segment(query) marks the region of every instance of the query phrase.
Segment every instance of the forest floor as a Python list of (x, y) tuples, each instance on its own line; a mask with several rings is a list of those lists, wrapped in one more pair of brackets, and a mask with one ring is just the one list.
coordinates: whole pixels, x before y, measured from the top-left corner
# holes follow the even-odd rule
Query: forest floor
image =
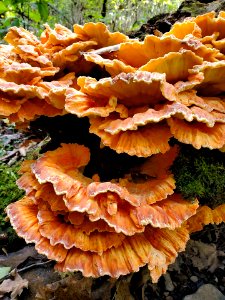
[[(11, 244), (4, 235), (4, 231), (0, 233), (1, 250), (0, 261), (0, 298), (5, 300), (10, 299), (38, 300), (59, 299), (74, 300), (78, 299), (105, 300), (121, 300), (125, 299), (130, 300), (137, 299), (145, 300), (149, 299), (154, 300), (181, 300), (200, 299), (221, 300), (225, 298), (225, 223), (218, 226), (206, 226), (203, 231), (193, 235), (187, 245), (185, 252), (179, 254), (174, 264), (170, 265), (167, 273), (160, 278), (157, 284), (152, 284), (147, 267), (141, 268), (139, 272), (131, 274), (127, 276), (122, 276), (118, 279), (112, 279), (107, 276), (102, 277), (98, 279), (84, 278), (80, 272), (72, 273), (60, 274), (54, 271), (54, 262), (50, 261), (44, 256), (37, 253), (33, 245), (25, 245), (23, 240), (16, 238)], [(44, 143), (41, 139), (37, 138), (33, 135), (18, 131), (8, 126), (1, 122), (0, 137), (1, 150), (0, 155), (0, 163), (8, 167), (10, 167), (20, 162), (29, 155), (35, 156)]]

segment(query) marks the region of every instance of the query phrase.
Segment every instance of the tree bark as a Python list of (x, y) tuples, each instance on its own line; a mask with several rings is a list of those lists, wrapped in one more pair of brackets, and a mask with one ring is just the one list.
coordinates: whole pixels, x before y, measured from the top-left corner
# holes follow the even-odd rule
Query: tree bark
[(101, 14), (103, 18), (106, 16), (107, 8), (107, 0), (103, 0), (103, 2)]

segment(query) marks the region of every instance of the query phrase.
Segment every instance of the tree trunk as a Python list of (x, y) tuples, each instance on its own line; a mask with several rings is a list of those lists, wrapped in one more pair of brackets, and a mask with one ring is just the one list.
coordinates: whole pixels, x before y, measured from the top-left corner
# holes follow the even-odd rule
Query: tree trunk
[(103, 18), (106, 16), (107, 8), (107, 0), (103, 0), (103, 2), (101, 14)]

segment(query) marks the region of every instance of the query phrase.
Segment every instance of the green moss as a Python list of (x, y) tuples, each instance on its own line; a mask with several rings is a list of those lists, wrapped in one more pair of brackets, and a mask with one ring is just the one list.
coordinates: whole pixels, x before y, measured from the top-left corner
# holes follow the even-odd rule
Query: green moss
[(0, 167), (0, 212), (2, 213), (5, 208), (8, 204), (17, 200), (23, 195), (23, 191), (22, 191), (17, 187), (16, 183), (17, 177), (18, 179), (18, 174), (17, 174), (19, 167), (18, 165), (14, 166), (9, 166), (5, 164), (1, 164)]
[(208, 205), (211, 207), (215, 207), (225, 202), (225, 154), (217, 150), (211, 150), (205, 149), (197, 150), (190, 146), (182, 146), (180, 153), (178, 157), (175, 161), (172, 167), (172, 171), (175, 177), (177, 190), (178, 192), (182, 193), (183, 197), (191, 200), (197, 197), (200, 203)]
[[(6, 206), (15, 201), (19, 199), (23, 196), (24, 192), (18, 188), (16, 184), (16, 180), (18, 176), (17, 172), (19, 167), (18, 165), (14, 166), (9, 166), (6, 164), (0, 164), (0, 234), (4, 233), (4, 236), (6, 236), (7, 244), (12, 242), (16, 237), (16, 234), (10, 225), (10, 224), (6, 219), (6, 215), (5, 210)], [(0, 242), (1, 246), (3, 246), (4, 240)]]

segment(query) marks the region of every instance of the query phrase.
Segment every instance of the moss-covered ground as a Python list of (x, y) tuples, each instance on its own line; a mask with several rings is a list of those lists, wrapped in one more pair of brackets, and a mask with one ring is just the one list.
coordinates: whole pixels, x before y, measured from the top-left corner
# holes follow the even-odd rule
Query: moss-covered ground
[(225, 202), (225, 154), (217, 150), (202, 149), (198, 150), (188, 145), (182, 145), (180, 151), (179, 155), (173, 164), (172, 171), (174, 174), (176, 182), (177, 191), (181, 193), (187, 199), (191, 200), (195, 198), (199, 200), (200, 204), (204, 205), (205, 204), (213, 208)]
[(0, 238), (0, 244), (2, 247), (9, 244), (11, 245), (16, 237), (16, 234), (7, 219), (6, 216), (5, 210), (6, 206), (22, 197), (24, 193), (23, 191), (18, 188), (16, 184), (16, 180), (18, 177), (18, 173), (17, 173), (19, 166), (18, 164), (11, 166), (2, 163), (1, 165), (0, 163)]

